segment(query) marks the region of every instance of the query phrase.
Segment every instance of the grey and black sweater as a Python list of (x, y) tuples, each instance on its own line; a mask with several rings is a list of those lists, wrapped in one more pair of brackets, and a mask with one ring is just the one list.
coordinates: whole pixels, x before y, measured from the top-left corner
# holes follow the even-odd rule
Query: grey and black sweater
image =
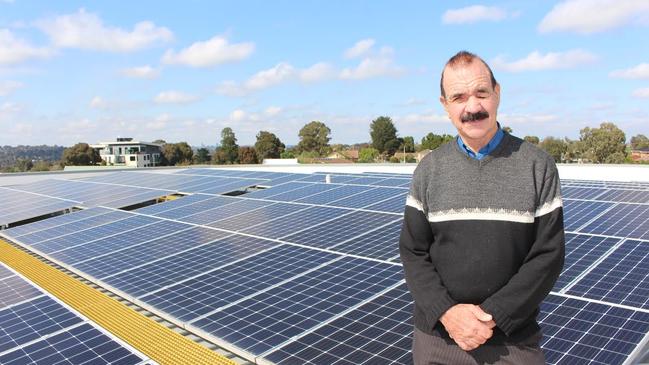
[(473, 159), (462, 153), (455, 142), (448, 143), (427, 155), (419, 164), (415, 171), (405, 210), (405, 215), (400, 240), (400, 252), (407, 284), (415, 302), (414, 325), (423, 332), (449, 338), (438, 319), (448, 308), (459, 303), (477, 304), (494, 318), (497, 328), (488, 343), (523, 343), (529, 338), (538, 336), (539, 329), (536, 318), (540, 304), (552, 288), (563, 266), (564, 248), (563, 212), (558, 173), (552, 158), (531, 144), (506, 133), (497, 148), (482, 160)]

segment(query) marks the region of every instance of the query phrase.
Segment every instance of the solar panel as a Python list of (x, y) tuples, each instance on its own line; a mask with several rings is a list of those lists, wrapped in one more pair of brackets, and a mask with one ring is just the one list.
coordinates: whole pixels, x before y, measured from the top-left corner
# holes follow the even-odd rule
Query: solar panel
[(548, 364), (581, 364), (592, 363), (613, 365), (622, 364), (638, 345), (649, 331), (649, 313), (571, 298), (554, 295), (550, 295), (542, 304), (539, 319), (543, 329), (544, 335), (542, 346)]
[(129, 268), (124, 271), (107, 276), (98, 275), (102, 281), (135, 298), (154, 293), (161, 288), (181, 283), (185, 280), (198, 276), (227, 265), (235, 264), (240, 260), (279, 245), (272, 241), (237, 235), (233, 235), (222, 239), (184, 251), (168, 257), (151, 261), (144, 265), (137, 267)]
[(69, 223), (76, 222), (82, 219), (88, 218), (108, 213), (112, 211), (108, 209), (98, 207), (96, 208), (85, 209), (72, 212), (68, 214), (59, 215), (51, 218), (31, 223), (27, 225), (18, 226), (10, 228), (5, 232), (12, 237), (19, 237), (26, 234)]
[(127, 246), (120, 250), (112, 251), (105, 255), (96, 257), (83, 261), (75, 263), (74, 267), (94, 277), (100, 277), (109, 275), (141, 265), (157, 259), (163, 258), (224, 237), (230, 234), (225, 232), (201, 227), (193, 227), (182, 231), (149, 240), (137, 245)]
[(224, 340), (233, 346), (257, 355), (276, 347), (296, 336), (368, 299), (403, 279), (400, 266), (344, 257), (343, 258), (244, 300), (237, 302), (191, 324), (190, 328), (194, 328)]
[(176, 218), (185, 222), (197, 224), (208, 224), (219, 220), (228, 218), (231, 216), (247, 212), (248, 211), (272, 204), (274, 202), (257, 200), (251, 200), (232, 198), (239, 201), (219, 207), (207, 210), (187, 216), (180, 217)]
[(264, 199), (274, 195), (291, 191), (298, 189), (304, 188), (312, 185), (312, 184), (297, 182), (288, 182), (283, 184), (275, 185), (266, 189), (254, 191), (247, 194), (246, 196), (251, 198), (260, 199)]
[(605, 189), (592, 188), (580, 187), (574, 187), (570, 186), (561, 189), (562, 194), (563, 198), (568, 199), (574, 199), (591, 200), (598, 199), (596, 198), (608, 190)]
[(0, 280), (0, 308), (4, 308), (21, 302), (35, 298), (43, 294), (40, 291), (26, 281), (15, 275), (13, 275)]
[(131, 352), (102, 332), (88, 324), (83, 324), (24, 347), (0, 356), (0, 363), (8, 365), (29, 364), (111, 364), (128, 365), (141, 363), (143, 359)]
[(236, 264), (216, 269), (205, 274), (162, 290), (156, 293), (149, 294), (141, 298), (142, 301), (184, 322), (189, 322), (236, 301), (283, 282), (320, 265), (340, 257), (334, 254), (304, 248), (289, 246), (281, 246), (243, 260)]
[(564, 266), (561, 274), (554, 286), (554, 290), (559, 291), (565, 288), (578, 277), (588, 271), (595, 262), (603, 257), (622, 240), (619, 239), (607, 237), (566, 233), (566, 250)]
[(567, 291), (571, 294), (613, 303), (622, 304), (634, 307), (649, 309), (649, 242), (633, 240), (626, 240)]
[(649, 239), (649, 205), (629, 204), (620, 203), (610, 209), (600, 217), (586, 226), (580, 229), (581, 232), (607, 235), (612, 236), (645, 239)]
[(374, 229), (377, 229), (387, 224), (402, 218), (399, 216), (390, 214), (359, 211), (354, 212), (327, 222), (318, 225), (310, 229), (302, 230), (281, 239), (288, 242), (303, 244), (312, 247), (318, 247), (322, 248), (334, 246)]
[(363, 209), (378, 211), (383, 212), (397, 213), (401, 214), (404, 212), (407, 195), (407, 192), (406, 192), (395, 197), (391, 198), (367, 206)]
[(351, 311), (296, 339), (264, 356), (264, 358), (277, 364), (336, 364), (345, 365), (368, 364), (411, 364), (413, 360), (410, 351), (413, 326), (412, 321), (412, 299), (406, 286), (402, 284), (395, 288)]
[(266, 198), (271, 200), (278, 201), (296, 201), (306, 197), (332, 189), (340, 187), (340, 185), (330, 184), (310, 184), (310, 185), (283, 193), (267, 196)]
[(279, 219), (270, 220), (241, 230), (241, 232), (269, 238), (280, 238), (336, 218), (353, 212), (349, 210), (338, 208), (313, 206), (295, 213), (289, 214), (284, 216)]
[(613, 189), (605, 192), (601, 195), (597, 197), (598, 200), (633, 203), (649, 203), (649, 190), (623, 190)]
[(312, 204), (325, 204), (357, 194), (361, 193), (368, 190), (368, 187), (360, 186), (356, 186), (338, 185), (336, 188), (308, 196), (307, 197), (295, 200), (296, 202)]
[(571, 200), (567, 199), (563, 201), (564, 219), (564, 230), (573, 232), (579, 230), (579, 228), (586, 224), (599, 215), (611, 208), (615, 204), (613, 203), (591, 201)]
[(344, 253), (373, 258), (387, 260), (398, 255), (398, 247), (402, 224), (402, 220), (398, 220), (350, 240), (329, 248), (335, 251)]
[(362, 208), (375, 203), (407, 193), (407, 189), (396, 188), (378, 187), (376, 188), (371, 188), (361, 193), (348, 197), (327, 203), (327, 205), (343, 207), (358, 208)]
[(209, 198), (201, 201), (181, 206), (177, 206), (171, 209), (165, 209), (155, 214), (156, 216), (166, 218), (177, 219), (191, 215), (203, 212), (207, 210), (219, 207), (238, 202), (240, 199), (228, 197), (202, 195)]
[(238, 231), (257, 224), (285, 216), (289, 214), (298, 212), (308, 208), (308, 206), (295, 204), (281, 203), (277, 203), (265, 206), (227, 218), (209, 224), (209, 226), (234, 231)]

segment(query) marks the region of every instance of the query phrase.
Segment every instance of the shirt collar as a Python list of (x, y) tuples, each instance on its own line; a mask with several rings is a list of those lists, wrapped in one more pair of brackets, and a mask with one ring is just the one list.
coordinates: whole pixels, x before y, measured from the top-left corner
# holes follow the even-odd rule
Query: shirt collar
[(481, 160), (495, 150), (501, 141), (504, 135), (504, 131), (500, 127), (499, 122), (497, 131), (490, 141), (477, 152), (472, 151), (463, 141), (459, 134), (457, 138), (457, 143), (461, 150), (470, 157), (476, 159)]

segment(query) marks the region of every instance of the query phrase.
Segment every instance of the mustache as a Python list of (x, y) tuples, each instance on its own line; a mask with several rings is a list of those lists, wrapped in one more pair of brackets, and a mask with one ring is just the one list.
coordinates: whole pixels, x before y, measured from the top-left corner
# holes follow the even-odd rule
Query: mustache
[(467, 113), (461, 116), (461, 118), (462, 122), (473, 121), (485, 119), (489, 117), (489, 113), (485, 111), (478, 111), (480, 112), (472, 113)]

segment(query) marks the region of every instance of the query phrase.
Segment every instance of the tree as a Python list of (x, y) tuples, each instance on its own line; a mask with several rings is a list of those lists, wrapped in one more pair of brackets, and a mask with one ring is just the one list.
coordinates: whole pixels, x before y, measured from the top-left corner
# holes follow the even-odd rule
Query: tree
[(649, 138), (642, 134), (638, 134), (638, 135), (631, 137), (630, 142), (631, 148), (634, 150), (645, 148), (649, 148)]
[(270, 132), (264, 131), (260, 131), (256, 137), (256, 142), (254, 148), (257, 154), (257, 160), (262, 163), (264, 159), (271, 158), (280, 158), (281, 154), (285, 151), (285, 146), (276, 135)]
[(98, 151), (89, 146), (87, 143), (78, 143), (71, 147), (65, 149), (63, 153), (62, 163), (66, 166), (78, 166), (93, 165), (97, 164), (101, 162), (101, 158)]
[(583, 143), (578, 140), (571, 140), (566, 137), (565, 142), (567, 146), (566, 151), (564, 155), (564, 160), (568, 162), (581, 159), (583, 154)]
[(293, 149), (288, 149), (281, 153), (280, 158), (285, 159), (292, 159), (296, 158), (295, 154)]
[(372, 147), (379, 151), (382, 154), (393, 155), (400, 145), (400, 141), (397, 137), (397, 131), (390, 117), (384, 116), (380, 116), (372, 121), (370, 125), (370, 134), (372, 142)]
[(557, 162), (561, 162), (564, 155), (567, 150), (567, 144), (561, 139), (549, 136), (543, 139), (543, 141), (539, 143), (539, 147), (544, 150)]
[(623, 163), (625, 158), (625, 134), (613, 123), (604, 122), (600, 124), (600, 128), (592, 128), (586, 127), (580, 131), (580, 139), (583, 144), (584, 152), (585, 157), (596, 163)]
[(410, 136), (405, 136), (407, 137), (403, 137), (402, 143), (400, 147), (399, 146), (399, 151), (402, 152), (405, 150), (406, 153), (413, 153), (415, 152), (415, 148), (414, 137)]
[(34, 167), (33, 162), (29, 159), (22, 158), (18, 158), (15, 163), (15, 167), (18, 172), (25, 172), (29, 171)]
[(206, 164), (210, 163), (211, 159), (210, 151), (206, 148), (205, 147), (201, 147), (196, 150), (196, 154), (193, 157), (194, 163), (199, 164)]
[(191, 147), (187, 142), (181, 142), (177, 143), (167, 143), (163, 145), (162, 150), (162, 160), (163, 164), (170, 166), (174, 166), (178, 164), (191, 164), (193, 157), (193, 151)]
[(538, 145), (540, 141), (539, 137), (535, 136), (526, 136), (525, 135), (524, 140), (535, 145)]
[(323, 123), (319, 121), (312, 121), (304, 126), (299, 132), (300, 141), (296, 148), (299, 153), (308, 152), (315, 152), (319, 156), (325, 156), (329, 151), (329, 144), (331, 130)]
[(441, 135), (437, 135), (432, 132), (422, 138), (421, 149), (427, 149), (432, 150), (436, 149), (440, 146), (450, 141), (454, 140), (455, 137), (447, 134)]
[(257, 153), (254, 147), (240, 147), (238, 150), (238, 159), (239, 163), (244, 164), (258, 164)]
[(232, 129), (226, 126), (221, 132), (221, 141), (220, 146), (216, 149), (214, 154), (213, 161), (218, 164), (233, 164), (238, 163), (239, 150), (239, 146), (236, 144), (237, 140), (234, 133)]
[(374, 162), (376, 159), (380, 154), (379, 150), (378, 150), (374, 148), (370, 147), (368, 148), (364, 148), (359, 151), (359, 157), (358, 162), (363, 163), (367, 163)]

